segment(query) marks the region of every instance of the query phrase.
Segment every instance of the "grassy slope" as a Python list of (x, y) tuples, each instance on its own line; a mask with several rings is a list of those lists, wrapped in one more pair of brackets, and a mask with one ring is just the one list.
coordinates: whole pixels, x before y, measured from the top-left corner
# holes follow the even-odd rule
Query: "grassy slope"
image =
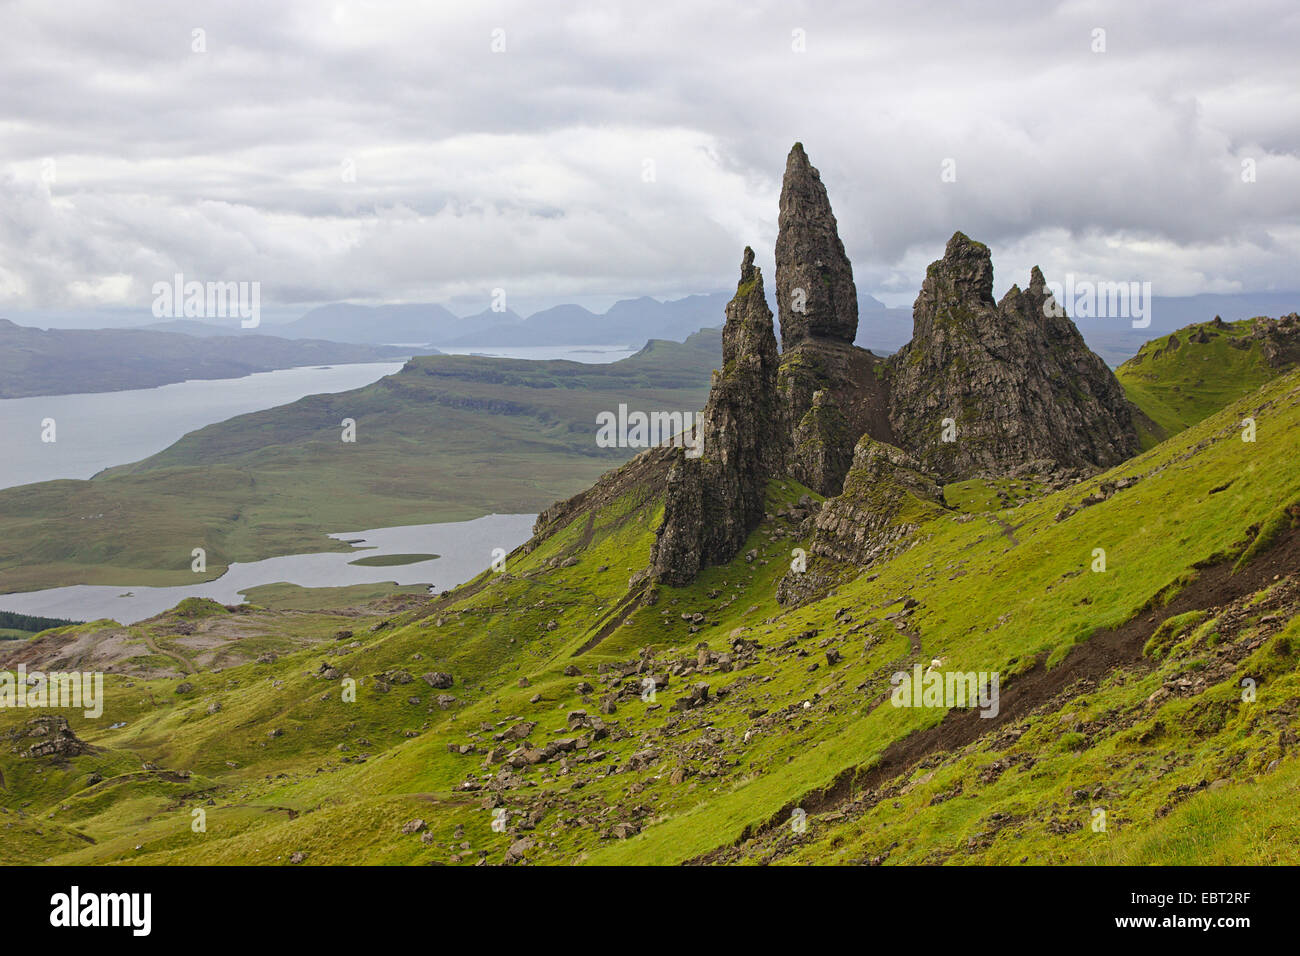
[[(305, 851), (309, 863), (500, 861), (513, 840), (530, 837), (533, 862), (673, 863), (718, 849), (856, 767), (868, 767), (889, 744), (940, 720), (941, 710), (873, 707), (895, 669), (940, 656), (948, 669), (1019, 673), (1046, 656), (1057, 662), (1101, 627), (1118, 625), (1212, 554), (1241, 552), (1282, 503), (1300, 500), (1293, 450), (1300, 427), (1300, 374), (1274, 382), (1105, 476), (995, 514), (949, 513), (928, 521), (912, 551), (852, 579), (829, 598), (787, 613), (775, 603), (775, 585), (800, 539), (785, 519), (770, 519), (750, 537), (758, 559), (707, 570), (690, 588), (660, 590), (658, 602), (629, 613), (620, 606), (631, 574), (642, 567), (661, 508), (653, 489), (642, 489), (569, 526), (420, 614), (406, 612), (380, 631), (354, 629), (361, 645), (327, 657), (318, 649), (188, 678), (195, 690), (177, 696), (174, 681), (112, 680), (109, 709), (100, 721), (69, 717), (77, 731), (104, 750), (58, 767), (0, 752), (7, 808), (28, 804), (14, 829), (0, 828), (0, 853), (65, 862), (273, 863)], [(854, 813), (811, 815), (809, 833), (783, 841), (779, 830), (744, 845), (729, 858), (806, 861), (1139, 862), (1210, 857), (1224, 861), (1300, 862), (1300, 841), (1283, 801), (1296, 792), (1296, 620), (1199, 694), (1144, 703), (1165, 679), (1201, 670), (1219, 632), (1209, 616), (1132, 672), (1119, 672), (1015, 724), (1018, 738), (982, 739), (958, 754), (940, 753), (893, 786), (891, 798)], [(566, 713), (579, 707), (594, 715), (604, 689), (597, 665), (633, 659), (652, 646), (660, 663), (693, 660), (697, 641), (725, 651), (734, 635), (758, 640), (764, 649), (752, 668), (674, 677), (657, 702), (666, 705), (697, 679), (731, 693), (681, 716), (632, 699), (604, 718), (610, 733), (569, 760), (519, 770), (534, 786), (465, 791), (499, 774), (502, 765), (447, 751), (449, 745), (495, 746), (492, 736), (521, 719), (539, 722), (526, 736), (536, 744), (583, 733), (566, 729)], [(444, 711), (423, 682), (399, 683), (393, 670), (452, 672), (456, 703)], [(1142, 481), (1058, 523), (1054, 517), (1111, 478), (1138, 475)], [(1075, 806), (1070, 793), (1098, 788), (1111, 819), (1106, 834), (1087, 827), (1090, 800)], [(903, 625), (920, 635), (920, 653), (884, 615), (905, 595), (921, 603)], [(356, 703), (342, 701), (339, 683), (312, 676), (325, 661), (360, 681)], [(144, 761), (194, 774), (185, 784), (127, 775)], [(1241, 706), (1236, 679), (1247, 672), (1261, 677), (1259, 701)], [(995, 757), (1019, 760), (1034, 756), (985, 784), (981, 776)], [(1240, 442), (1237, 423), (1248, 414), (1260, 421), (1258, 443)], [(804, 491), (788, 482), (772, 485), (773, 510)], [(508, 832), (493, 832), (488, 807), (499, 801), (508, 811)], [(1249, 617), (1225, 641), (1249, 641), (1263, 625)], [(596, 647), (578, 653), (606, 622), (622, 620)], [(617, 820), (641, 828), (630, 840), (610, 839)], [(426, 822), (428, 841), (399, 829), (416, 817)], [(1088, 570), (1096, 547), (1107, 549), (1107, 572)], [(191, 810), (207, 809), (207, 832), (191, 831)], [(0, 732), (28, 715), (0, 710)], [(706, 614), (698, 634), (680, 615)], [(844, 655), (833, 667), (822, 658), (828, 648)], [(109, 779), (86, 788), (92, 768)]]
[[(1221, 329), (1209, 322), (1192, 325), (1146, 343), (1134, 357), (1119, 366), (1115, 372), (1129, 399), (1155, 423), (1157, 429), (1141, 428), (1144, 448), (1152, 447), (1162, 436), (1174, 434), (1204, 419), (1229, 403), (1256, 389), (1280, 372), (1266, 363), (1257, 343), (1245, 348), (1237, 347), (1246, 343), (1254, 319), (1224, 324)], [(1203, 343), (1192, 340), (1202, 332), (1209, 340)]]
[(396, 594), (417, 595), (426, 595), (429, 589), (423, 585), (398, 585), (391, 583), (365, 584), (349, 586), (310, 588), (282, 582), (252, 588), (243, 593), (249, 603), (265, 608), (276, 610), (328, 610), (360, 604)]
[[(88, 481), (52, 481), (0, 491), (0, 593), (72, 584), (173, 585), (192, 583), (191, 549), (207, 550), (207, 579), (218, 577), (229, 563), (307, 551), (346, 550), (347, 545), (324, 537), (327, 532), (474, 518), (485, 514), (531, 512), (576, 492), (629, 455), (629, 450), (595, 448), (596, 413), (627, 403), (631, 409), (693, 411), (703, 406), (712, 368), (719, 362), (720, 338), (716, 331), (694, 335), (686, 344), (654, 341), (634, 357), (607, 365), (438, 356), (415, 358), (398, 374), (352, 392), (318, 396), (203, 428), (143, 462), (110, 470)], [(341, 442), (343, 418), (356, 420), (356, 443)]]

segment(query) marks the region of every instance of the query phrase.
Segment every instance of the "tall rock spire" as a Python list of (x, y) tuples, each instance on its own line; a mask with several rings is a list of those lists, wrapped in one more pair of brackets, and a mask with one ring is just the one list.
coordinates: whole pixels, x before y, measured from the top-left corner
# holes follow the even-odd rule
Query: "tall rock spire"
[(776, 248), (776, 288), (783, 352), (778, 384), (782, 414), (781, 428), (785, 441), (784, 471), (814, 491), (830, 496), (838, 493), (850, 465), (856, 440), (865, 433), (890, 441), (887, 391), (875, 373), (879, 360), (869, 352), (853, 345), (858, 323), (858, 302), (852, 272), (824, 184), (800, 143), (795, 143), (788, 156), (781, 191)]
[(723, 337), (723, 369), (716, 373), (703, 416), (701, 457), (691, 458), (680, 452), (667, 477), (664, 514), (651, 553), (651, 570), (656, 579), (669, 584), (686, 584), (704, 567), (732, 559), (763, 515), (767, 482), (777, 466), (781, 448), (774, 423), (778, 415), (775, 394), (778, 360), (772, 314), (766, 302), (761, 271), (754, 264), (754, 252), (746, 247), (736, 294), (727, 306)]
[(754, 252), (747, 246), (744, 251), (740, 278), (735, 295), (726, 307), (726, 318), (722, 335), (723, 362), (724, 366), (740, 360), (751, 361), (775, 369), (778, 359), (778, 350), (773, 328), (773, 316), (766, 302), (761, 271), (754, 263)]
[(781, 190), (776, 249), (776, 291), (782, 346), (785, 351), (809, 339), (823, 338), (852, 344), (857, 333), (858, 304), (851, 266), (838, 233), (837, 223), (818, 170), (812, 166), (801, 143), (795, 143), (788, 157)]

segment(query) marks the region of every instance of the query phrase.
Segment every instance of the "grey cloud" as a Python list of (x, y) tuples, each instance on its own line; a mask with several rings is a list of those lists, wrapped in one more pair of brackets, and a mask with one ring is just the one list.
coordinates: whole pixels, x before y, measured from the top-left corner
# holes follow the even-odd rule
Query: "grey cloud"
[[(114, 4), (65, 2), (0, 5), (0, 308), (147, 303), (150, 283), (180, 270), (201, 278), (261, 279), (268, 303), (305, 303), (335, 299), (469, 301), (501, 284), (523, 296), (682, 294), (728, 286), (745, 243), (770, 261), (783, 156), (799, 138), (825, 178), (862, 289), (905, 298), (958, 227), (993, 245), (1003, 288), (1037, 262), (1047, 270), (1150, 279), (1167, 293), (1300, 287), (1294, 272), (1300, 245), (1300, 68), (1293, 57), (1300, 25), (1293, 3), (1259, 0), (1213, 11), (1175, 3), (1012, 3), (966, 7), (920, 3), (873, 11), (858, 3), (819, 4), (658, 2), (571, 6), (548, 4), (140, 3), (124, 15)], [(194, 27), (206, 30), (207, 53), (189, 51)], [(1090, 52), (1092, 29), (1106, 29), (1107, 52)], [(490, 32), (505, 29), (507, 53), (490, 52)], [(956, 161), (957, 182), (941, 182), (940, 162)], [(790, 49), (793, 29), (806, 30), (807, 52)], [(1257, 182), (1241, 182), (1241, 161), (1254, 160)], [(40, 182), (43, 159), (54, 159), (56, 180)], [(655, 182), (642, 182), (644, 159), (655, 160)]]

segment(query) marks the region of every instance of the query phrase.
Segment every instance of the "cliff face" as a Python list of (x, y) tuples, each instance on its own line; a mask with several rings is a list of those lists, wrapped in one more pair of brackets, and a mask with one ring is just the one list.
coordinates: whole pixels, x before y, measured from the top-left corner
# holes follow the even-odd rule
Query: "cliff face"
[(865, 436), (858, 445), (841, 495), (827, 501), (819, 511), (814, 522), (813, 554), (848, 563), (863, 565), (871, 563), (916, 529), (916, 522), (941, 510), (943, 503), (941, 488), (907, 452)]
[(766, 303), (761, 272), (754, 264), (752, 250), (746, 247), (737, 292), (728, 305), (723, 333), (723, 368), (716, 374), (702, 419), (700, 457), (687, 457), (685, 450), (678, 450), (667, 479), (664, 514), (651, 555), (652, 576), (669, 584), (687, 583), (707, 564), (723, 562), (734, 556), (763, 514), (767, 481), (779, 466), (782, 454), (780, 436), (772, 425), (782, 417), (776, 403), (777, 350), (771, 312)]
[[(941, 488), (906, 451), (865, 435), (858, 443), (840, 495), (826, 500), (811, 520), (812, 540), (809, 550), (815, 559), (823, 558), (842, 565), (866, 566), (904, 551), (915, 542), (914, 534), (922, 522), (944, 510)], [(804, 570), (786, 572), (778, 586), (778, 601), (783, 604), (800, 604), (824, 592), (835, 580), (824, 569), (825, 565), (816, 562)]]
[(958, 232), (949, 241), (943, 258), (931, 264), (914, 307), (914, 339), (889, 360), (891, 424), (899, 445), (911, 452), (925, 468), (944, 479), (1001, 474), (1033, 462), (1043, 471), (1054, 468), (1109, 467), (1136, 453), (1138, 441), (1129, 406), (1114, 375), (1086, 345), (1070, 318), (1047, 307), (1050, 296), (1041, 273), (1035, 266), (1027, 290), (1013, 286), (998, 304), (992, 297), (992, 264), (988, 248)]

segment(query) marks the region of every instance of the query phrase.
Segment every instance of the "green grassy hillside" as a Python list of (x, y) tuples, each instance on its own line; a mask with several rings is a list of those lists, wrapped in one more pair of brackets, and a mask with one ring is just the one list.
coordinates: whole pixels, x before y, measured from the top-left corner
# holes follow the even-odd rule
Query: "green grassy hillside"
[[(140, 463), (109, 470), (88, 481), (53, 481), (0, 490), (0, 593), (74, 584), (171, 585), (192, 583), (191, 550), (202, 546), (207, 552), (207, 579), (218, 577), (229, 563), (309, 551), (346, 550), (348, 546), (324, 535), (344, 530), (471, 519), (489, 513), (528, 513), (579, 491), (635, 450), (596, 447), (596, 415), (625, 403), (632, 409), (694, 412), (703, 406), (712, 369), (720, 363), (720, 332), (699, 332), (684, 344), (654, 340), (635, 356), (609, 365), (493, 359), (467, 356), (430, 356), (413, 359), (397, 374), (351, 392), (315, 396), (203, 428)], [(356, 422), (355, 443), (342, 442), (344, 418)]]
[[(589, 508), (568, 512), (535, 541), (453, 594), (362, 617), (346, 637), (281, 648), (274, 658), (166, 677), (110, 677), (107, 710), (99, 720), (66, 714), (90, 752), (28, 757), (31, 711), (0, 710), (0, 787), (9, 826), (0, 827), (0, 854), (9, 860), (91, 863), (536, 863), (827, 862), (916, 863), (1300, 862), (1300, 838), (1294, 818), (1300, 717), (1300, 476), (1293, 453), (1300, 428), (1300, 372), (1267, 383), (1114, 470), (1044, 497), (1027, 488), (959, 489), (960, 510), (932, 509), (899, 556), (861, 571), (813, 560), (808, 569), (840, 584), (815, 602), (783, 609), (774, 596), (795, 548), (810, 546), (800, 485), (772, 483), (768, 516), (731, 564), (706, 570), (689, 588), (647, 587), (640, 576), (662, 508), (655, 483), (611, 480)], [(892, 707), (890, 675), (935, 661), (942, 670), (999, 673), (1002, 693), (996, 718), (961, 709)], [(1241, 418), (1258, 420), (1257, 441), (1241, 441)], [(174, 615), (149, 625), (153, 631), (174, 629)]]
[(1199, 422), (1289, 368), (1295, 367), (1295, 357), (1286, 353), (1276, 354), (1266, 346), (1269, 339), (1265, 332), (1273, 320), (1258, 318), (1229, 323), (1216, 321), (1195, 324), (1146, 343), (1137, 354), (1117, 368), (1116, 374), (1128, 397), (1150, 421), (1138, 421), (1145, 448), (1151, 447), (1163, 438)]

